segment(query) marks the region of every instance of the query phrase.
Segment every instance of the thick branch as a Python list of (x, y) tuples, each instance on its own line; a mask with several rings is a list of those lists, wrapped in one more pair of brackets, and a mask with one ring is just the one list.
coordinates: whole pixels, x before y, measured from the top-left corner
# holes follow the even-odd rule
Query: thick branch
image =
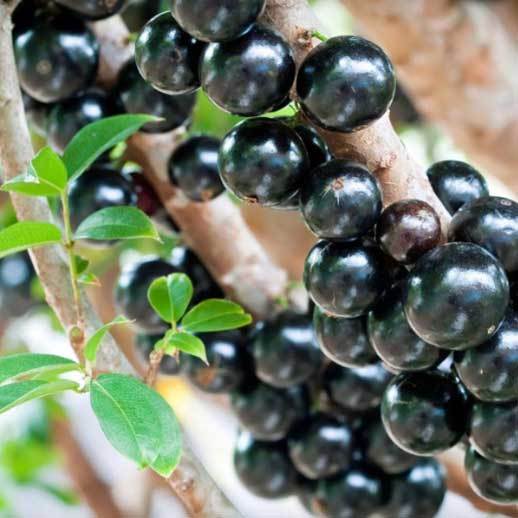
[(514, 190), (518, 190), (518, 177), (515, 172), (518, 159), (518, 78), (515, 68), (518, 62), (518, 39), (516, 35), (518, 24), (518, 9), (515, 0), (501, 0), (497, 2), (456, 1), (446, 0), (417, 0), (410, 2), (403, 0), (342, 0), (369, 37), (380, 44), (389, 54), (395, 65), (399, 76), (420, 110), (432, 121), (436, 123), (478, 164), (500, 178)]

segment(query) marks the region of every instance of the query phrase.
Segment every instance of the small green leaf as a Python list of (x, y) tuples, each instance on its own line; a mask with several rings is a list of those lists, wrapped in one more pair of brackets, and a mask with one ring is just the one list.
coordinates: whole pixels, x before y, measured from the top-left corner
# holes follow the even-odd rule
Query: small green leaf
[(35, 177), (27, 174), (22, 174), (7, 181), (2, 185), (1, 190), (7, 192), (13, 192), (29, 196), (40, 197), (59, 196), (61, 192), (43, 183), (39, 183)]
[(75, 239), (106, 240), (133, 239), (148, 238), (160, 241), (159, 235), (150, 219), (140, 210), (134, 207), (120, 206), (115, 206), (102, 209), (92, 214), (83, 221), (76, 230)]
[(149, 287), (147, 295), (151, 305), (163, 320), (170, 323), (174, 322), (178, 322), (185, 312), (191, 300), (193, 292), (193, 286), (188, 276), (182, 273), (174, 273), (165, 277), (161, 277), (153, 281)]
[(49, 382), (41, 380), (29, 380), (0, 386), (0, 413), (4, 413), (14, 407), (29, 401), (51, 395), (54, 395), (69, 390), (76, 390), (79, 386), (77, 383), (69, 380), (60, 380)]
[(36, 156), (32, 159), (31, 164), (34, 171), (40, 182), (63, 193), (66, 187), (68, 174), (64, 163), (57, 153), (47, 146), (40, 150)]
[(55, 375), (75, 370), (80, 370), (80, 365), (70, 359), (59, 356), (46, 354), (24, 353), (0, 357), (0, 383), (21, 377), (32, 377), (44, 374), (51, 374)]
[(252, 318), (250, 314), (246, 313), (241, 306), (233, 302), (222, 299), (207, 299), (194, 307), (186, 314), (181, 323), (183, 330), (192, 333), (198, 333), (220, 331), (234, 329), (248, 325), (252, 322)]
[(14, 224), (0, 231), (0, 258), (20, 251), (26, 250), (30, 248), (57, 243), (61, 242), (61, 232), (58, 227), (50, 223), (35, 221), (23, 221)]
[(89, 286), (93, 286), (97, 287), (101, 286), (101, 283), (98, 277), (94, 274), (90, 272), (85, 272), (79, 276), (77, 280), (81, 284)]
[(97, 353), (101, 345), (103, 339), (110, 329), (112, 327), (116, 325), (127, 324), (132, 322), (123, 316), (119, 316), (115, 318), (115, 319), (99, 328), (87, 341), (84, 350), (84, 355), (86, 359), (92, 363), (95, 362)]
[(75, 259), (76, 275), (80, 275), (85, 272), (88, 268), (90, 263), (89, 260), (86, 259), (78, 255), (75, 255)]
[(207, 360), (205, 346), (202, 340), (196, 336), (186, 332), (178, 332), (176, 333), (168, 332), (165, 337), (166, 345), (166, 353), (173, 355), (176, 349), (185, 353), (199, 358), (207, 364)]
[(79, 176), (101, 155), (106, 151), (120, 142), (125, 140), (140, 129), (145, 123), (156, 121), (158, 118), (149, 115), (129, 114), (124, 115), (118, 115), (100, 120), (83, 127), (74, 137), (66, 148), (63, 156), (63, 160), (68, 171), (69, 178), (73, 179)]

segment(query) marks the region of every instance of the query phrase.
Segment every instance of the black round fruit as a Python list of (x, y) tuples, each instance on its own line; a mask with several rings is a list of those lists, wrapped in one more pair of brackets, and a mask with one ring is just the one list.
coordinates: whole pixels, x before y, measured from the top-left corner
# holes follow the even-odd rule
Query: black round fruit
[(460, 161), (446, 160), (434, 164), (428, 169), (427, 174), (429, 180), (435, 193), (442, 203), (451, 214), (454, 214), (466, 203), (482, 197), (488, 196), (489, 192), (487, 184), (483, 176), (475, 169), (468, 164)]
[(503, 318), (509, 299), (509, 285), (505, 272), (499, 262), (488, 252), (477, 245), (469, 243), (451, 243), (436, 248), (419, 259), (407, 280), (404, 307), (408, 322), (417, 335), (427, 342), (440, 347), (453, 350), (463, 350), (479, 345), (492, 336), (497, 330)]
[(366, 314), (374, 305), (385, 289), (388, 282), (383, 254), (378, 248), (368, 243), (364, 245), (358, 242), (344, 243), (321, 241), (311, 249), (306, 259), (304, 271), (304, 281), (307, 291), (314, 302), (327, 312), (339, 316), (351, 318)]
[(403, 308), (401, 284), (396, 284), (379, 299), (378, 303), (368, 316), (368, 335), (372, 346), (379, 357), (392, 369), (399, 371), (416, 371), (425, 370), (438, 364), (446, 357), (446, 352), (425, 342), (415, 334), (408, 324)]
[(340, 36), (331, 38), (320, 44), (308, 54), (302, 63), (298, 72), (296, 88), (304, 113), (317, 124), (325, 129), (346, 132), (350, 132), (363, 128), (381, 117), (391, 105), (395, 93), (396, 81), (393, 68), (389, 59), (380, 47), (362, 38), (354, 36)]
[[(163, 338), (163, 334), (151, 335), (138, 333), (135, 340), (135, 345), (140, 355), (145, 362), (149, 362), (149, 355), (153, 350), (156, 343)], [(159, 365), (159, 373), (172, 376), (179, 374), (181, 370), (181, 364), (178, 359), (170, 355), (164, 355), (164, 356)]]
[(297, 474), (288, 457), (285, 442), (274, 443), (257, 441), (249, 434), (245, 432), (240, 432), (234, 452), (234, 465), (238, 479), (253, 493), (264, 498), (274, 499), (288, 496), (296, 490)]
[(47, 129), (48, 117), (53, 105), (50, 105), (37, 101), (22, 91), (22, 96), (23, 104), (28, 123), (30, 124), (30, 129), (42, 137), (46, 137), (47, 133)]
[(289, 455), (295, 467), (301, 474), (310, 479), (319, 479), (335, 475), (349, 467), (352, 458), (353, 438), (352, 430), (348, 426), (325, 414), (314, 414), (296, 424), (288, 439)]
[(170, 181), (180, 188), (185, 195), (193, 201), (202, 202), (211, 200), (223, 192), (224, 188), (219, 175), (218, 164), (218, 155), (220, 144), (218, 139), (204, 135), (192, 137), (180, 144), (173, 153), (170, 159), (168, 168)]
[(130, 113), (144, 113), (165, 119), (163, 121), (147, 123), (142, 129), (142, 131), (153, 133), (167, 132), (184, 125), (188, 125), (196, 99), (196, 93), (173, 95), (167, 95), (157, 91), (141, 77), (133, 60), (125, 65), (119, 73), (115, 93), (123, 111)]
[(188, 355), (184, 360), (184, 368), (187, 375), (194, 385), (205, 392), (214, 393), (227, 393), (237, 389), (250, 373), (250, 359), (242, 341), (242, 333), (235, 331), (216, 333), (204, 333), (201, 337), (205, 346), (208, 365), (199, 359)]
[(518, 402), (514, 401), (506, 404), (496, 404), (476, 401), (473, 406), (471, 414), (469, 430), (471, 445), (483, 456), (489, 460), (505, 464), (518, 464)]
[(499, 259), (508, 274), (513, 275), (518, 273), (518, 203), (509, 199), (500, 197), (485, 197), (466, 203), (455, 215), (450, 223), (449, 234), (450, 241), (472, 242), (481, 246), (490, 252)]
[(376, 227), (376, 237), (379, 244), (385, 252), (398, 262), (405, 264), (412, 264), (425, 253), (437, 246), (441, 240), (441, 224), (436, 212), (428, 203), (414, 198), (393, 203), (383, 211)]
[(366, 167), (359, 163), (341, 159), (335, 159), (325, 163), (314, 169), (303, 183), (300, 193), (300, 201), (301, 211), (305, 221), (310, 230), (321, 239), (345, 241), (357, 239), (366, 234), (375, 224), (382, 210), (382, 197), (377, 180)]
[(364, 412), (376, 408), (380, 403), (386, 388), (393, 376), (380, 363), (378, 363), (359, 368), (344, 368), (338, 365), (332, 364), (327, 368), (323, 377), (326, 389), (331, 399), (342, 407), (350, 411)]
[(239, 198), (249, 202), (256, 202), (265, 206), (276, 206), (291, 199), (299, 190), (301, 182), (309, 167), (308, 157), (302, 141), (290, 127), (278, 120), (265, 118), (247, 119), (235, 126), (224, 138), (221, 144), (218, 161), (221, 178), (226, 187)]
[(280, 314), (272, 320), (264, 323), (254, 336), (252, 344), (252, 349), (255, 362), (256, 375), (264, 382), (273, 386), (281, 388), (301, 383), (309, 379), (319, 368), (321, 361), (321, 355), (313, 333), (311, 317), (286, 311)]
[(408, 452), (416, 455), (429, 456), (435, 455), (455, 445), (461, 438), (466, 431), (468, 416), (468, 404), (466, 395), (458, 383), (450, 376), (439, 371), (430, 371), (421, 373), (409, 373), (401, 374), (392, 380), (383, 397), (381, 412), (383, 423), (390, 438), (401, 448)]
[(473, 448), (469, 448), (466, 453), (465, 460), (465, 467), (469, 482), (473, 490), (481, 497), (489, 501), (500, 504), (518, 504), (518, 465), (507, 465), (494, 462), (486, 459), (477, 453)]
[(125, 5), (126, 0), (56, 0), (56, 2), (70, 9), (87, 20), (98, 20), (109, 17), (121, 11)]
[(497, 333), (486, 342), (475, 348), (465, 351), (455, 353), (454, 359), (457, 373), (470, 392), (480, 400), (492, 402), (504, 402), (518, 399), (518, 315), (509, 309)]
[(269, 28), (256, 24), (244, 35), (232, 41), (220, 43), (210, 43), (205, 50), (200, 69), (202, 87), (212, 101), (221, 108), (231, 113), (246, 116), (256, 116), (275, 109), (288, 95), (295, 76), (295, 63), (291, 49), (281, 35)]
[(0, 305), (3, 317), (17, 317), (22, 315), (30, 308), (33, 303), (31, 295), (31, 288), (35, 273), (30, 258), (26, 252), (19, 252), (0, 259)]
[(255, 382), (251, 387), (247, 387), (233, 393), (231, 398), (232, 408), (238, 418), (241, 425), (251, 433), (257, 440), (276, 441), (285, 438), (294, 422), (305, 417), (309, 404), (309, 396), (304, 386), (294, 386), (284, 390), (275, 388), (260, 382)]
[(293, 128), (294, 130), (301, 139), (307, 152), (309, 160), (309, 169), (310, 171), (333, 158), (326, 142), (315, 129), (308, 125), (304, 124), (296, 124)]
[(316, 305), (313, 314), (313, 323), (315, 334), (321, 350), (329, 359), (338, 364), (345, 367), (362, 367), (377, 361), (377, 356), (369, 341), (366, 325), (366, 319), (363, 317), (348, 319), (334, 316), (326, 313)]
[(233, 40), (249, 30), (260, 14), (265, 4), (265, 0), (173, 0), (171, 10), (174, 17), (186, 32), (203, 41), (217, 42)]
[(64, 100), (89, 87), (93, 82), (96, 76), (99, 57), (99, 46), (94, 35), (83, 21), (67, 13), (48, 11), (39, 12), (30, 25), (16, 34), (14, 40), (14, 46), (20, 83), (24, 91), (38, 101), (48, 103)]
[(147, 22), (141, 31), (135, 43), (135, 61), (138, 69), (143, 78), (157, 90), (163, 93), (171, 95), (184, 94), (193, 92), (200, 87), (200, 80), (198, 71), (201, 57), (206, 45), (188, 34), (181, 28), (168, 11), (157, 15)]

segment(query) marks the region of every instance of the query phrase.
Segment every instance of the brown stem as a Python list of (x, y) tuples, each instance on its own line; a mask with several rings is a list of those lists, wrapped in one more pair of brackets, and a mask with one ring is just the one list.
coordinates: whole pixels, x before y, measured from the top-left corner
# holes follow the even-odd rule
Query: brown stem
[(163, 348), (158, 350), (153, 350), (149, 357), (149, 363), (147, 371), (145, 377), (145, 381), (148, 386), (153, 387), (155, 384), (161, 362), (164, 356), (164, 352)]

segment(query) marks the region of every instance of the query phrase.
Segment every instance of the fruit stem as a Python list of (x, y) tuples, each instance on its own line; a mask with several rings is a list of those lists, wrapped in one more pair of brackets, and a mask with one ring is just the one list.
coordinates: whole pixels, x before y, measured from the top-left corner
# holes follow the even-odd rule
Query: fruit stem
[(316, 38), (323, 42), (327, 41), (328, 39), (328, 37), (319, 31), (315, 30), (313, 30), (312, 33), (312, 37)]

